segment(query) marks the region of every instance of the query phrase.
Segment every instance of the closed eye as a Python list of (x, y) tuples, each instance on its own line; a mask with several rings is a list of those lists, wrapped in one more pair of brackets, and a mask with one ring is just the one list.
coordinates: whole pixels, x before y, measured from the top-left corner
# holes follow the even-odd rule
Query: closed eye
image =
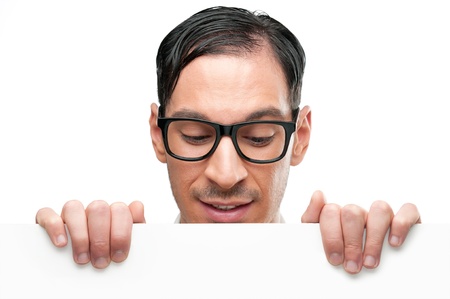
[(209, 135), (203, 135), (193, 136), (182, 134), (181, 135), (182, 139), (186, 142), (193, 145), (202, 145), (207, 143), (215, 140), (213, 140), (213, 136)]
[(243, 137), (249, 145), (257, 147), (262, 147), (267, 145), (271, 143), (274, 139), (274, 135), (266, 137), (261, 137), (253, 136), (255, 137), (249, 136), (245, 136)]

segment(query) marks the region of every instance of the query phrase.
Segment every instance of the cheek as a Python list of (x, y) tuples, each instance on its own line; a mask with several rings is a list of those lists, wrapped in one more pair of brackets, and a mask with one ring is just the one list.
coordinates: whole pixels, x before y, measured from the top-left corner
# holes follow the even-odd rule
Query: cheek
[(289, 170), (289, 160), (283, 160), (276, 163), (266, 165), (262, 167), (252, 169), (252, 174), (254, 182), (256, 183), (261, 193), (260, 201), (255, 206), (252, 222), (270, 222), (277, 221), (280, 211), (280, 207), (285, 191)]
[(283, 160), (273, 164), (268, 164), (267, 167), (261, 169), (257, 169), (253, 171), (254, 177), (258, 185), (261, 190), (267, 204), (272, 203), (279, 204), (283, 198), (286, 187), (289, 170), (290, 168), (288, 159), (283, 159)]
[(196, 167), (196, 163), (190, 163), (176, 160), (172, 158), (168, 158), (167, 165), (168, 173), (173, 195), (176, 200), (179, 201), (186, 197), (189, 197), (189, 191), (191, 187), (197, 179), (202, 172), (201, 167), (197, 166)]

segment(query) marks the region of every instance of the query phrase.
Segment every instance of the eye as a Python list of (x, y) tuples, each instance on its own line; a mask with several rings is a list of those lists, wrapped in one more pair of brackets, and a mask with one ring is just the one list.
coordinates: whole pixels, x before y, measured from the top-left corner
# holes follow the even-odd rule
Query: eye
[(276, 159), (281, 156), (285, 147), (285, 133), (283, 124), (273, 121), (258, 121), (251, 123), (247, 123), (241, 126), (238, 131), (236, 137), (240, 151), (245, 156), (256, 161), (269, 161), (273, 159)]
[(202, 145), (210, 143), (215, 141), (215, 130), (209, 125), (193, 121), (181, 121), (177, 123), (176, 128), (180, 139), (188, 145)]
[(211, 142), (211, 140), (214, 140), (214, 137), (211, 135), (189, 135), (182, 133), (184, 132), (179, 132), (181, 133), (181, 138), (186, 142), (193, 145), (202, 145)]
[(271, 136), (266, 137), (254, 136), (242, 136), (248, 141), (246, 142), (253, 146), (260, 147), (265, 146), (269, 144), (273, 141), (274, 137), (273, 135)]
[(272, 143), (276, 137), (279, 130), (278, 126), (272, 124), (262, 123), (258, 123), (256, 124), (251, 124), (241, 127), (238, 133), (238, 137), (241, 143), (244, 143), (250, 146), (257, 147), (261, 147), (266, 146)]

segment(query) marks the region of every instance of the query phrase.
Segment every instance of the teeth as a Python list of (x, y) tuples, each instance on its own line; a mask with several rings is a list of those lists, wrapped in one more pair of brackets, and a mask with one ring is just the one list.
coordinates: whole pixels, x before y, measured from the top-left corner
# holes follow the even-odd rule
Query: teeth
[(224, 210), (225, 210), (225, 211), (233, 209), (237, 207), (236, 205), (227, 206), (225, 205), (211, 205), (217, 209)]

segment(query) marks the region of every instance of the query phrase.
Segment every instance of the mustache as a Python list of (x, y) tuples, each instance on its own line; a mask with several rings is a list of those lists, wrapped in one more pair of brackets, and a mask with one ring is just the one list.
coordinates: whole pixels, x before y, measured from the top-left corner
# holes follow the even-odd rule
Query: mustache
[(260, 198), (260, 194), (257, 190), (251, 189), (244, 186), (238, 185), (232, 187), (232, 188), (225, 191), (211, 185), (204, 188), (199, 189), (195, 189), (192, 191), (192, 195), (198, 198), (218, 198), (225, 199), (235, 197)]

